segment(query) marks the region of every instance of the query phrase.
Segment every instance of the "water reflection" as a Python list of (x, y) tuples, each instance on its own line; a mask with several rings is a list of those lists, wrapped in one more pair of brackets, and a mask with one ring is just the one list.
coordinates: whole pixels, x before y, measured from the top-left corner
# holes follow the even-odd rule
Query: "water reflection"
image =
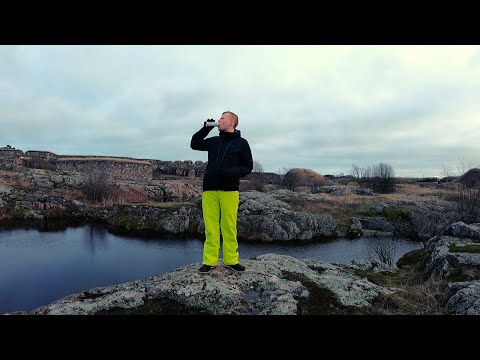
[(91, 225), (84, 227), (85, 233), (88, 233), (88, 236), (84, 237), (88, 240), (84, 242), (93, 255), (97, 250), (104, 250), (108, 249), (108, 230), (103, 226), (99, 226)]

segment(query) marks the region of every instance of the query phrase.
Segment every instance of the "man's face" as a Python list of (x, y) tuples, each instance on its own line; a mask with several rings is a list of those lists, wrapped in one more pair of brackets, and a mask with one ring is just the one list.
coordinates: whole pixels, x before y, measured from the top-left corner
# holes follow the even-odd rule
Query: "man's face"
[(218, 127), (219, 131), (223, 131), (226, 130), (232, 126), (233, 126), (233, 118), (231, 114), (229, 113), (224, 113), (226, 114), (222, 114), (222, 115), (218, 121), (219, 122), (219, 126)]

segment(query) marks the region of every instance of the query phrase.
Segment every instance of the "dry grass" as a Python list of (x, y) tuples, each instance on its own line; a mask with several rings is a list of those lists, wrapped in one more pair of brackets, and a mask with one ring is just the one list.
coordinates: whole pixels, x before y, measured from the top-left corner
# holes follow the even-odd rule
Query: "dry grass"
[[(397, 192), (390, 194), (379, 194), (372, 196), (366, 196), (349, 193), (349, 189), (346, 189), (346, 195), (317, 194), (322, 199), (317, 201), (312, 201), (300, 199), (293, 199), (285, 201), (292, 206), (294, 210), (299, 211), (317, 214), (329, 214), (338, 221), (341, 229), (348, 229), (350, 218), (354, 216), (364, 216), (372, 206), (382, 201), (397, 201), (402, 200), (427, 201), (440, 203), (447, 202), (448, 197), (454, 193), (450, 190), (425, 188), (414, 184), (401, 184), (397, 186)], [(402, 206), (398, 205), (399, 209), (409, 210), (409, 205)]]
[(78, 189), (72, 189), (56, 188), (58, 189), (53, 189), (49, 192), (52, 196), (61, 197), (68, 201), (72, 201), (74, 200), (79, 201), (84, 203), (86, 202), (86, 198), (82, 191)]
[(52, 174), (56, 174), (56, 172), (55, 171), (51, 171), (46, 169), (31, 169), (31, 170), (34, 174), (39, 175), (46, 176)]
[(383, 287), (395, 288), (400, 290), (390, 294), (381, 293), (373, 303), (373, 314), (378, 315), (433, 315), (446, 313), (444, 292), (448, 283), (444, 280), (435, 281), (429, 280), (425, 281), (421, 272), (406, 270), (398, 270), (394, 272), (384, 272), (374, 273), (357, 270), (358, 275), (365, 277), (371, 282)]
[(378, 200), (373, 197), (369, 197), (353, 194), (342, 196), (336, 196), (328, 194), (318, 194), (322, 199), (318, 201), (311, 201), (300, 199), (293, 200), (293, 199), (284, 201), (291, 205), (294, 210), (304, 212), (316, 214), (329, 214), (339, 222), (340, 228), (342, 230), (346, 230), (349, 225), (349, 219), (353, 216), (358, 216), (362, 214), (372, 205)]
[(425, 201), (426, 199), (440, 202), (445, 201), (444, 198), (452, 194), (452, 190), (423, 187), (419, 186), (415, 184), (397, 184), (395, 193), (389, 194), (384, 194), (378, 195), (378, 199), (392, 200), (396, 200), (405, 199), (417, 201)]
[(110, 195), (107, 200), (113, 203), (138, 203), (147, 202), (151, 199), (147, 195), (140, 190), (132, 188), (125, 188), (118, 186), (110, 187)]
[(411, 286), (407, 286), (401, 291), (391, 294), (382, 294), (375, 300), (375, 313), (382, 315), (442, 315), (447, 314), (445, 307), (445, 300), (444, 293), (447, 283), (444, 281), (428, 281), (421, 284)]
[(26, 179), (24, 174), (21, 172), (10, 171), (0, 170), (0, 185), (4, 185), (13, 187), (18, 189), (25, 190), (29, 190), (32, 188), (30, 184)]

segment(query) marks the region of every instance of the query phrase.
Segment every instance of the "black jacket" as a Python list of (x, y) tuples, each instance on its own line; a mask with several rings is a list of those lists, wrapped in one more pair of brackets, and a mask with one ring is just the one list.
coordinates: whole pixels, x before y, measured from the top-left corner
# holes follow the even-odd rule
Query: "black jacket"
[(192, 136), (190, 145), (193, 150), (208, 151), (208, 162), (203, 179), (203, 191), (214, 190), (235, 191), (239, 191), (239, 179), (252, 171), (253, 167), (253, 161), (250, 147), (246, 139), (242, 138), (239, 130), (235, 130), (233, 133), (221, 132), (216, 136), (204, 139), (214, 127), (203, 127)]

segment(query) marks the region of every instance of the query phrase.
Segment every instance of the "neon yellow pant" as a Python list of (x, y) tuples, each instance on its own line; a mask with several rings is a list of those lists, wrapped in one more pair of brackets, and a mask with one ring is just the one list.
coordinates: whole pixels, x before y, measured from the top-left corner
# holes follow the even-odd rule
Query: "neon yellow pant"
[(223, 262), (227, 265), (233, 265), (239, 262), (237, 235), (237, 217), (239, 201), (239, 191), (219, 191), (204, 191), (202, 195), (202, 206), (206, 239), (204, 244), (203, 257), (203, 264), (214, 266), (218, 265), (220, 242), (220, 231), (221, 231), (223, 242)]

